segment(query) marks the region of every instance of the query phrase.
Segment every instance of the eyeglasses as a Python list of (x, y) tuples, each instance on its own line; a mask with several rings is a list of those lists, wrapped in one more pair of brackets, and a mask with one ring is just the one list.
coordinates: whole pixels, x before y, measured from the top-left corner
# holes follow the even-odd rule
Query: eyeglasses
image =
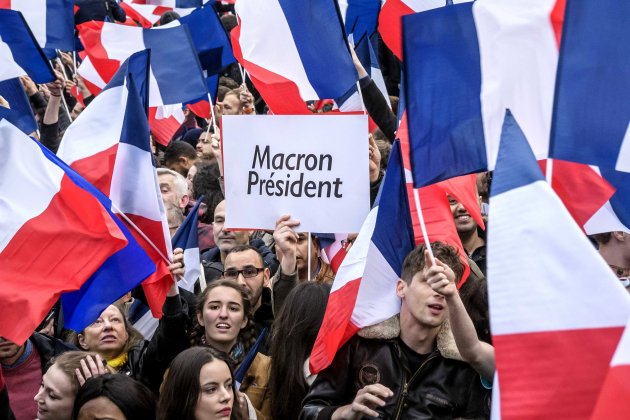
[(242, 274), (244, 278), (251, 278), (257, 276), (260, 272), (264, 270), (264, 268), (247, 267), (241, 270), (229, 269), (224, 271), (222, 276), (226, 279), (234, 279), (238, 278), (239, 274)]

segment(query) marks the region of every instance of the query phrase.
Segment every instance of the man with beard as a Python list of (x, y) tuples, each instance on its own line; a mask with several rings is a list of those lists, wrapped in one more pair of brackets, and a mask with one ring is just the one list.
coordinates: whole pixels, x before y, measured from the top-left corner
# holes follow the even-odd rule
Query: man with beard
[(453, 215), (458, 235), (467, 254), (477, 265), (484, 275), (486, 274), (486, 243), (483, 234), (478, 225), (464, 206), (452, 197), (448, 197), (450, 207)]

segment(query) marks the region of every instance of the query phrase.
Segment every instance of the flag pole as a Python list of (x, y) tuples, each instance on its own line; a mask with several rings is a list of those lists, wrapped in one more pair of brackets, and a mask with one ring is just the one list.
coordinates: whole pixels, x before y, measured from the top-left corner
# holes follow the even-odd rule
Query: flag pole
[[(212, 124), (214, 131), (215, 134), (218, 134), (216, 119), (216, 116), (214, 111), (214, 107), (212, 99), (210, 92), (208, 92), (208, 96), (210, 108), (211, 116), (212, 120)], [(209, 132), (209, 127), (208, 130)]]
[(419, 193), (417, 188), (413, 188), (414, 198), (415, 203), (419, 221), (426, 249), (429, 251), (429, 255), (433, 266), (435, 264), (435, 259), (430, 243), (428, 236), (420, 201)]
[(307, 279), (310, 283), (311, 279), (311, 232), (308, 232), (308, 245), (307, 258), (308, 262), (307, 264), (308, 274)]
[(127, 215), (123, 212), (112, 202), (112, 208), (116, 214), (120, 215), (120, 217), (124, 219), (133, 229), (137, 231), (140, 236), (154, 249), (165, 262), (169, 265), (172, 263), (157, 247), (145, 234), (134, 222), (129, 219)]
[(546, 163), (546, 180), (551, 187), (553, 188), (552, 184), (553, 166), (553, 159), (551, 158), (547, 158)]
[[(71, 123), (73, 122), (67, 103), (65, 99), (64, 92), (65, 88), (61, 90), (61, 100), (64, 108), (67, 114), (68, 118)], [(62, 72), (62, 76), (65, 82), (68, 80), (63, 64), (59, 58), (58, 56), (56, 59), (61, 68)]]

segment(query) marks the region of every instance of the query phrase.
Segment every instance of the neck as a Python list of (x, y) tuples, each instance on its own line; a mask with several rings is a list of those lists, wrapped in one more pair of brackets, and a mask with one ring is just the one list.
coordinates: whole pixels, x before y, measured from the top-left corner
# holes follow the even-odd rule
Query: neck
[(236, 344), (237, 340), (235, 339), (229, 342), (218, 342), (212, 341), (206, 334), (206, 343), (213, 348), (227, 354), (229, 354), (231, 350), (234, 346)]
[(409, 312), (401, 310), (400, 319), (400, 337), (407, 346), (417, 353), (422, 354), (427, 354), (433, 351), (436, 341), (437, 334), (439, 333), (440, 327), (428, 327), (418, 323), (418, 322)]
[(479, 236), (476, 228), (470, 231), (462, 233), (458, 232), (460, 239), (464, 248), (469, 255), (473, 253), (476, 249), (484, 245), (485, 245), (485, 241)]
[[(311, 280), (314, 281), (316, 277), (319, 272), (320, 268), (320, 264), (318, 259), (315, 263), (311, 263)], [(303, 267), (303, 269), (299, 270), (298, 271), (298, 279), (301, 280), (307, 280), (308, 278), (308, 265)]]
[(626, 255), (624, 251), (616, 247), (610, 247), (603, 245), (605, 246), (600, 246), (599, 253), (608, 264), (614, 265), (620, 267), (624, 269), (630, 269), (630, 256)]

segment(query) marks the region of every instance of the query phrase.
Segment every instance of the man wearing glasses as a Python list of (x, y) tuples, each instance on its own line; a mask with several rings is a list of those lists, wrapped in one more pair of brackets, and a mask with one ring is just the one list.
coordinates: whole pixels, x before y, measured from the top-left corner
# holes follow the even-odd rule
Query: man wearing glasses
[(271, 301), (270, 276), (270, 269), (264, 266), (262, 254), (255, 248), (249, 245), (237, 245), (230, 249), (225, 259), (223, 274), (223, 278), (234, 280), (245, 287), (248, 290), (254, 314), (253, 319), (258, 331), (264, 327), (269, 328), (274, 319)]

